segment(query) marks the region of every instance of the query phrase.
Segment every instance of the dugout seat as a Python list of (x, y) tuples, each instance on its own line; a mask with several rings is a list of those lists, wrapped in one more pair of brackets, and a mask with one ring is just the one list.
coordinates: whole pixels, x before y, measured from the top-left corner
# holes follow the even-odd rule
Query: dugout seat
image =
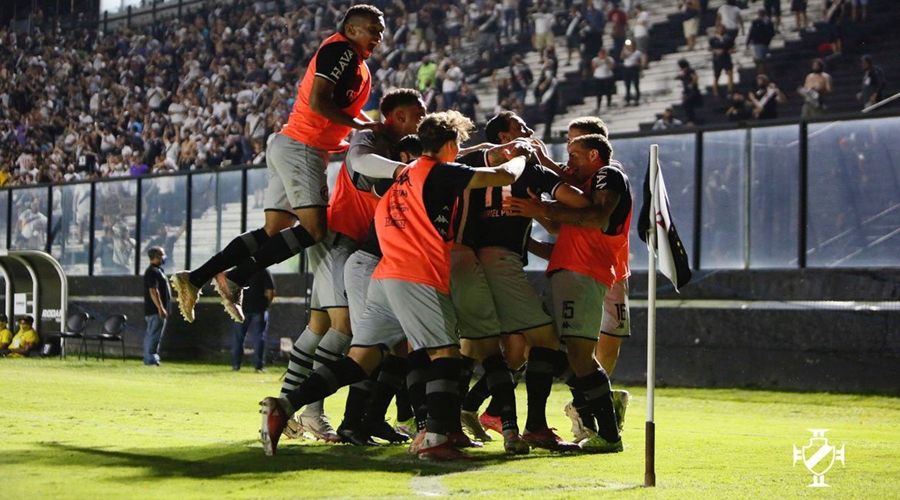
[(120, 342), (123, 360), (125, 359), (124, 340), (124, 335), (127, 322), (127, 316), (120, 314), (116, 314), (107, 318), (103, 324), (102, 329), (99, 333), (85, 336), (85, 340), (95, 341), (99, 342), (97, 353), (97, 360), (101, 359), (105, 360), (105, 353), (104, 346), (105, 342)]
[(87, 357), (87, 348), (85, 338), (85, 333), (89, 323), (92, 318), (88, 313), (82, 312), (69, 315), (66, 324), (66, 330), (61, 332), (55, 332), (43, 334), (47, 342), (54, 338), (59, 338), (60, 354), (61, 359), (66, 357), (66, 344), (68, 339), (76, 339), (80, 340), (78, 354), (79, 360), (82, 356)]

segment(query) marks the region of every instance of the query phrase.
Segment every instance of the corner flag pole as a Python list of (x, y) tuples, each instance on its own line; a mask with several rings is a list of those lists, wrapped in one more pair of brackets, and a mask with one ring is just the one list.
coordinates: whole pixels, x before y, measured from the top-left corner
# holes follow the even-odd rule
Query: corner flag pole
[(658, 204), (656, 197), (656, 191), (658, 160), (658, 145), (654, 144), (650, 148), (650, 166), (649, 171), (650, 199), (649, 227), (647, 236), (648, 248), (648, 309), (647, 332), (647, 419), (645, 429), (645, 470), (644, 487), (652, 487), (656, 486), (655, 461), (655, 433), (654, 410), (655, 369), (656, 313), (657, 262), (654, 250), (657, 248), (656, 235), (656, 216)]

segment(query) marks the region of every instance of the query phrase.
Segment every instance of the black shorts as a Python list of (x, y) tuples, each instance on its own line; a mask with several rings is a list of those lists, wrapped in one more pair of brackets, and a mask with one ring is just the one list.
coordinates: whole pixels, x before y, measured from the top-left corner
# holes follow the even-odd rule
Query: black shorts
[(791, 0), (791, 11), (797, 13), (801, 12), (805, 13), (807, 9), (807, 0)]
[(770, 16), (775, 17), (781, 17), (781, 0), (764, 0), (764, 7)]
[(714, 75), (717, 79), (721, 75), (722, 71), (733, 71), (733, 63), (732, 59), (729, 55), (728, 57), (713, 57), (713, 67)]
[(597, 95), (603, 95), (601, 96), (611, 95), (615, 93), (615, 79), (611, 77), (611, 78), (598, 79), (594, 79), (595, 84), (597, 91)]

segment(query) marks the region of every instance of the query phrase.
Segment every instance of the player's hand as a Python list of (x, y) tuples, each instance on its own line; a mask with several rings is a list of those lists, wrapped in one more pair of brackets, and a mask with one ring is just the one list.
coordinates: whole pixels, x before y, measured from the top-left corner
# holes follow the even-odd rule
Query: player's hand
[(531, 157), (534, 153), (534, 147), (526, 140), (522, 139), (518, 139), (506, 145), (504, 149), (504, 155), (507, 160), (520, 156)]
[(539, 197), (528, 188), (527, 192), (530, 198), (507, 197), (503, 198), (502, 209), (510, 215), (517, 216), (535, 218), (544, 218), (547, 214), (547, 206), (541, 201)]

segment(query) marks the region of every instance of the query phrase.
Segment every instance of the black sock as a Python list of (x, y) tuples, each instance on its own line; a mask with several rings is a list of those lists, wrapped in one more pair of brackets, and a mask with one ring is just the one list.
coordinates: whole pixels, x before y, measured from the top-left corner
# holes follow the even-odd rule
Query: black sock
[(424, 430), (427, 418), (426, 393), (426, 386), (429, 379), (429, 369), (431, 361), (426, 349), (421, 349), (411, 352), (408, 356), (408, 363), (409, 371), (407, 377), (407, 385), (409, 398), (416, 420), (418, 430)]
[(317, 244), (314, 239), (300, 224), (281, 231), (271, 238), (254, 253), (250, 259), (246, 259), (237, 267), (228, 273), (228, 279), (239, 285), (245, 285), (255, 273), (270, 266), (281, 262), (299, 253), (304, 249)]
[(492, 404), (496, 403), (502, 423), (502, 429), (518, 432), (515, 395), (515, 388), (511, 371), (502, 355), (498, 354), (485, 359), (482, 364), (485, 370), (485, 376), (492, 398)]
[(321, 400), (334, 393), (341, 387), (355, 383), (368, 378), (365, 372), (352, 358), (346, 357), (332, 364), (320, 367), (312, 372), (306, 381), (285, 396), (295, 411), (299, 410), (303, 406), (313, 402)]
[(552, 355), (553, 377), (568, 384), (569, 379), (574, 376), (568, 361), (567, 353), (563, 351), (555, 350)]
[(427, 417), (426, 432), (445, 435), (456, 430), (460, 427), (460, 404), (459, 383), (462, 361), (457, 358), (439, 358), (431, 361), (426, 389)]
[(617, 442), (620, 438), (618, 431), (616, 417), (613, 406), (612, 394), (609, 379), (604, 370), (600, 369), (584, 377), (576, 378), (573, 385), (583, 393), (588, 407), (593, 415), (597, 420), (598, 425), (597, 432), (604, 439), (610, 442)]
[[(482, 404), (490, 395), (490, 391), (488, 387), (487, 378), (482, 376), (470, 389), (465, 398), (462, 407), (462, 409), (466, 411), (477, 412)], [(491, 414), (496, 416), (496, 413)]]
[(371, 377), (365, 379), (350, 385), (346, 402), (343, 420), (341, 427), (354, 429), (358, 429), (362, 426), (365, 410), (372, 396), (375, 383)]
[(391, 400), (399, 388), (403, 386), (406, 373), (406, 360), (389, 354), (383, 362), (380, 369), (373, 373), (372, 379), (374, 386), (371, 397), (365, 411), (365, 421), (371, 424), (376, 424), (384, 422), (387, 410)]
[(459, 388), (460, 397), (463, 398), (468, 392), (474, 368), (476, 364), (476, 360), (466, 356), (462, 356), (460, 359), (460, 363), (461, 369), (459, 382), (460, 390)]
[(189, 281), (196, 287), (200, 288), (211, 281), (214, 276), (220, 272), (225, 271), (246, 261), (249, 257), (263, 246), (270, 238), (263, 228), (244, 233), (235, 238), (221, 251), (213, 256), (196, 270), (190, 273)]
[(547, 428), (546, 411), (547, 400), (552, 389), (554, 361), (557, 357), (557, 351), (542, 347), (532, 347), (529, 353), (528, 367), (525, 374), (528, 410), (525, 429), (530, 432), (536, 432)]
[(396, 415), (397, 421), (404, 422), (415, 417), (410, 399), (409, 393), (404, 380), (404, 384), (397, 390), (395, 397)]
[(583, 392), (579, 389), (573, 386), (575, 380), (573, 377), (567, 384), (569, 385), (571, 393), (573, 397), (573, 406), (576, 410), (579, 416), (583, 426), (596, 432), (597, 428), (596, 420), (592, 412), (589, 407)]

